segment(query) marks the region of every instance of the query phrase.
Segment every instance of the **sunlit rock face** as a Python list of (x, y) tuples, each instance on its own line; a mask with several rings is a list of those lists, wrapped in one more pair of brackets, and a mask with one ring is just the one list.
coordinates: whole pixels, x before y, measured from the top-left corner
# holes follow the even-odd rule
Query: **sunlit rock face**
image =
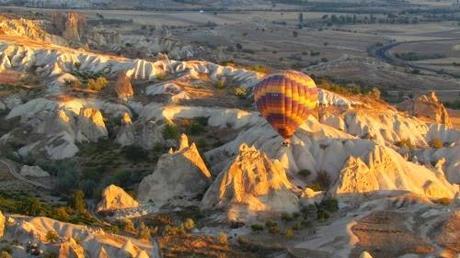
[[(103, 231), (104, 230), (86, 226), (67, 223), (44, 217), (33, 217), (9, 215), (9, 225), (6, 229), (4, 238), (8, 241), (15, 241), (21, 246), (25, 246), (31, 242), (38, 243), (40, 249), (44, 251), (49, 250), (55, 251), (59, 253), (61, 257), (146, 257), (145, 254), (152, 254), (152, 257), (158, 257), (154, 255), (156, 248), (151, 242), (140, 242), (136, 239)], [(13, 257), (29, 257), (29, 255), (19, 249), (14, 249)], [(50, 231), (55, 232), (58, 239), (57, 243), (51, 243), (47, 237)]]
[(235, 221), (246, 221), (258, 216), (269, 215), (278, 215), (282, 212), (286, 212), (290, 213), (298, 210), (298, 198), (291, 191), (292, 186), (287, 177), (284, 169), (278, 161), (269, 159), (266, 155), (255, 148), (242, 144), (236, 158), (221, 172), (212, 185), (207, 191), (201, 203), (201, 208), (207, 210), (221, 209), (225, 210), (228, 220)]
[(101, 200), (98, 204), (96, 210), (98, 212), (114, 211), (119, 210), (135, 208), (139, 207), (139, 203), (121, 188), (114, 185), (110, 185), (103, 190)]
[(108, 136), (108, 132), (105, 125), (103, 116), (99, 110), (92, 108), (82, 108), (78, 117), (77, 124), (78, 128), (77, 130), (79, 135), (82, 135), (92, 142), (97, 142), (100, 138), (104, 138)]
[(433, 200), (446, 199), (453, 199), (458, 189), (458, 187), (449, 183), (446, 179), (443, 173), (437, 173), (433, 170), (408, 162), (393, 150), (382, 146), (375, 146), (373, 150), (367, 155), (367, 158), (354, 157), (352, 156), (348, 159), (343, 168), (339, 173), (337, 180), (335, 184), (330, 191), (335, 197), (354, 197), (361, 194), (384, 194), (397, 195), (403, 192), (408, 192), (417, 194)]
[(139, 186), (138, 193), (139, 200), (146, 202), (150, 201), (159, 206), (163, 205), (176, 200), (190, 200), (204, 193), (211, 181), (211, 174), (201, 156), (195, 144), (190, 144), (186, 135), (182, 135), (179, 149), (175, 151), (170, 150), (170, 152), (161, 156), (153, 173), (143, 179)]
[(408, 99), (397, 105), (398, 109), (405, 111), (414, 116), (425, 118), (437, 123), (443, 124), (449, 127), (452, 127), (452, 123), (449, 116), (447, 111), (443, 104), (438, 98), (435, 92), (431, 92), (430, 94), (420, 96), (416, 98), (412, 99)]

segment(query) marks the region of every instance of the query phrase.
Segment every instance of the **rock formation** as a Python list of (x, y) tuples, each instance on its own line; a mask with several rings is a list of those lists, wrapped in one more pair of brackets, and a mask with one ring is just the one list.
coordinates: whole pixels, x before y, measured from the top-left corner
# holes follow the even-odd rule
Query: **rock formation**
[(121, 72), (118, 76), (115, 86), (115, 91), (119, 99), (125, 101), (129, 100), (134, 94), (133, 86), (132, 86), (130, 77), (129, 77), (125, 74), (127, 73)]
[(104, 138), (108, 136), (108, 132), (105, 125), (103, 116), (100, 111), (94, 108), (81, 108), (80, 113), (78, 117), (78, 129), (79, 135), (86, 137), (89, 141), (93, 142), (97, 142), (100, 138)]
[(453, 253), (460, 253), (460, 247), (459, 243), (460, 239), (460, 211), (457, 210), (448, 216), (446, 220), (442, 223), (440, 231), (436, 237), (439, 244)]
[(84, 248), (81, 246), (71, 237), (71, 238), (64, 242), (60, 244), (59, 253), (59, 257), (78, 258), (82, 258), (86, 257)]
[(50, 175), (50, 174), (42, 169), (38, 166), (31, 166), (25, 165), (21, 167), (20, 173), (22, 176), (39, 177), (49, 177)]
[(408, 99), (404, 101), (398, 105), (398, 109), (405, 111), (414, 116), (425, 118), (427, 118), (434, 122), (443, 124), (449, 127), (452, 127), (452, 123), (449, 116), (447, 111), (443, 104), (438, 98), (435, 92), (432, 92), (426, 95), (423, 95), (413, 99)]
[(443, 174), (436, 173), (435, 171), (406, 161), (397, 153), (393, 150), (386, 147), (376, 145), (374, 149), (369, 153), (367, 158), (353, 157), (349, 157), (343, 168), (340, 172), (337, 181), (330, 191), (337, 197), (367, 193), (368, 194), (376, 193), (383, 194), (381, 193), (395, 194), (406, 191), (424, 196), (434, 200), (445, 199), (452, 199), (458, 190), (458, 187), (449, 183)]
[(252, 219), (254, 216), (266, 214), (275, 214), (283, 212), (291, 213), (298, 210), (298, 198), (291, 191), (292, 186), (287, 177), (284, 169), (277, 160), (273, 161), (263, 153), (252, 147), (242, 144), (239, 152), (235, 160), (222, 171), (205, 194), (201, 203), (201, 208), (211, 210), (218, 209), (222, 209), (226, 210), (228, 219), (232, 221), (244, 221)]
[[(143, 251), (149, 253), (154, 253), (157, 247), (148, 242), (144, 242), (140, 244), (135, 239), (120, 235), (113, 234), (96, 228), (57, 221), (46, 217), (33, 217), (10, 215), (10, 217), (14, 222), (10, 223), (6, 230), (5, 235), (7, 241), (17, 241), (20, 245), (25, 246), (31, 242), (38, 242), (41, 249), (46, 249), (50, 247), (54, 251), (57, 246), (62, 257), (136, 257)], [(53, 243), (48, 243), (46, 235), (51, 231), (55, 231), (58, 237), (64, 240), (63, 242)], [(21, 258), (26, 256), (17, 256)]]
[(5, 231), (5, 227), (6, 219), (2, 212), (0, 210), (0, 239), (2, 239)]
[(112, 184), (104, 189), (101, 200), (98, 204), (96, 210), (97, 212), (112, 211), (124, 209), (135, 208), (139, 206), (138, 202), (127, 193), (121, 188)]
[(183, 134), (181, 137), (179, 150), (175, 151), (170, 150), (170, 152), (161, 156), (153, 173), (143, 179), (139, 186), (138, 193), (140, 201), (151, 201), (160, 206), (173, 200), (182, 199), (191, 199), (196, 197), (204, 192), (210, 183), (211, 178), (211, 174), (199, 152), (195, 144), (189, 144), (187, 136)]
[(116, 137), (115, 142), (123, 146), (133, 145), (136, 141), (136, 133), (134, 125), (133, 126), (131, 118), (129, 114), (130, 113), (125, 112), (122, 116), (121, 121), (121, 126), (118, 132)]

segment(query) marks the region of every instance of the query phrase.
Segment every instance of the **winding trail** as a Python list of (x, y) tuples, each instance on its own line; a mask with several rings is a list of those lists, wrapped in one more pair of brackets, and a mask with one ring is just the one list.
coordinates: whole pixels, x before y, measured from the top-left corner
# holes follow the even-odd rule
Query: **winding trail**
[(448, 39), (443, 39), (423, 40), (396, 42), (390, 43), (378, 48), (370, 49), (369, 54), (382, 61), (394, 65), (404, 67), (409, 67), (415, 69), (422, 70), (435, 73), (448, 75), (453, 77), (457, 77), (458, 75), (453, 74), (437, 69), (427, 67), (423, 66), (417, 65), (409, 61), (405, 61), (401, 59), (395, 57), (389, 52), (391, 49), (404, 44), (424, 43), (435, 42), (458, 41), (460, 38), (450, 38)]
[(11, 175), (15, 177), (16, 179), (32, 185), (34, 186), (48, 190), (49, 190), (53, 189), (51, 187), (40, 183), (35, 181), (30, 180), (21, 175), (17, 172), (15, 167), (12, 163), (12, 162), (6, 159), (0, 159), (0, 163), (4, 164), (8, 169)]

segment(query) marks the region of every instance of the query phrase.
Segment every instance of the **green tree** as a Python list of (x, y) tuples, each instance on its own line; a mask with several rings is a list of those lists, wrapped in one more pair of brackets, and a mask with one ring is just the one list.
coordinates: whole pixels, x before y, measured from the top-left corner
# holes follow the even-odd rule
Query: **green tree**
[(74, 192), (71, 205), (72, 207), (77, 213), (82, 214), (86, 213), (87, 212), (86, 208), (85, 195), (83, 191), (79, 190), (78, 190)]
[(42, 208), (41, 202), (37, 199), (37, 198), (33, 197), (29, 199), (26, 204), (26, 211), (28, 215), (33, 216), (38, 216), (41, 214)]
[(137, 233), (137, 237), (140, 239), (144, 239), (147, 240), (151, 238), (151, 232), (150, 228), (146, 226), (143, 222), (141, 222), (138, 227)]

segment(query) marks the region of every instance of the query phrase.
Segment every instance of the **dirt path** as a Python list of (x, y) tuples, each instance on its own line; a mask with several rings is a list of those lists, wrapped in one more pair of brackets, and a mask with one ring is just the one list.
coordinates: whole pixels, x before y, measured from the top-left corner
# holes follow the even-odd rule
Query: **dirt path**
[(52, 187), (30, 180), (21, 175), (17, 172), (14, 164), (12, 164), (12, 162), (6, 159), (0, 159), (0, 163), (4, 164), (8, 169), (8, 170), (12, 176), (14, 176), (16, 179), (32, 185), (34, 186), (48, 190), (51, 190), (52, 188)]
[(449, 39), (445, 39), (423, 40), (413, 41), (399, 42), (395, 42), (385, 45), (381, 47), (369, 50), (369, 54), (374, 57), (384, 62), (394, 65), (404, 67), (409, 67), (413, 69), (417, 69), (422, 71), (426, 71), (439, 74), (443, 74), (451, 76), (455, 78), (456, 75), (443, 71), (437, 69), (429, 68), (424, 66), (416, 65), (411, 62), (400, 59), (393, 56), (389, 51), (394, 48), (403, 44), (423, 43), (430, 42), (458, 41), (460, 38), (451, 38)]

